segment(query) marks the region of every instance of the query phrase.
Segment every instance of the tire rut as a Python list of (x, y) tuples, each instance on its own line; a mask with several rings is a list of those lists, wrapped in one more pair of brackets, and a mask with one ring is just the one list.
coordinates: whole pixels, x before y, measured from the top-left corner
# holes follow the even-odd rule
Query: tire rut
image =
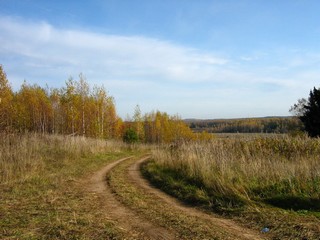
[(93, 176), (89, 179), (86, 187), (89, 192), (97, 195), (103, 199), (103, 206), (101, 210), (105, 212), (106, 217), (109, 221), (113, 221), (118, 228), (128, 236), (124, 239), (161, 239), (168, 240), (175, 239), (175, 235), (170, 231), (162, 227), (157, 226), (151, 223), (118, 201), (112, 189), (107, 183), (106, 179), (108, 174), (118, 165), (127, 160), (132, 158), (128, 157), (116, 161), (107, 165), (92, 175)]
[(151, 194), (155, 196), (155, 201), (163, 201), (167, 203), (171, 208), (177, 209), (185, 214), (189, 215), (202, 220), (200, 224), (207, 224), (210, 229), (210, 226), (214, 226), (214, 228), (219, 228), (224, 230), (230, 234), (231, 239), (248, 239), (252, 240), (265, 239), (260, 233), (250, 229), (241, 226), (231, 220), (225, 219), (217, 215), (213, 214), (206, 213), (184, 204), (175, 198), (150, 185), (150, 183), (142, 177), (140, 170), (141, 164), (145, 161), (151, 157), (144, 157), (129, 167), (129, 171), (128, 176), (131, 182), (132, 183), (141, 188), (144, 189), (147, 194)]

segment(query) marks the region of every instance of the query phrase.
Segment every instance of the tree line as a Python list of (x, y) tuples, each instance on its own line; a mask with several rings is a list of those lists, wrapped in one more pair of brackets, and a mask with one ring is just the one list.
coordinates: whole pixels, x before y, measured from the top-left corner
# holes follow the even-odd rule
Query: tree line
[(290, 132), (302, 130), (302, 125), (298, 118), (292, 117), (267, 117), (265, 118), (258, 118), (236, 119), (228, 119), (206, 120), (189, 120), (188, 123), (191, 129), (196, 132), (201, 131), (207, 131), (211, 133), (290, 133)]
[(65, 86), (58, 88), (44, 88), (36, 84), (30, 85), (25, 81), (17, 92), (13, 91), (1, 64), (0, 66), (0, 131), (12, 132), (13, 131), (21, 133), (26, 132), (32, 132), (71, 135), (80, 135), (88, 137), (93, 137), (109, 139), (115, 138), (120, 139), (124, 137), (127, 131), (133, 131), (137, 137), (137, 141), (142, 142), (160, 143), (176, 141), (180, 139), (190, 139), (199, 138), (200, 136), (208, 138), (205, 134), (199, 135), (195, 135), (185, 123), (177, 116), (170, 116), (166, 113), (155, 111), (142, 115), (138, 105), (134, 112), (133, 119), (129, 121), (124, 121), (117, 115), (114, 98), (110, 96), (103, 86), (98, 86), (90, 87), (84, 75), (80, 74), (77, 80), (71, 77), (65, 82)]
[(292, 106), (290, 110), (296, 117), (279, 117), (221, 120), (196, 120), (182, 121), (179, 116), (171, 116), (164, 112), (155, 111), (142, 115), (138, 105), (135, 110), (133, 117), (130, 121), (123, 121), (117, 114), (114, 99), (103, 86), (90, 87), (84, 75), (80, 73), (78, 81), (71, 77), (65, 82), (65, 86), (60, 88), (44, 88), (36, 84), (30, 85), (25, 80), (18, 92), (13, 91), (1, 64), (0, 65), (0, 132), (33, 132), (84, 136), (109, 139), (114, 138), (124, 138), (130, 136), (129, 131), (135, 141), (156, 143), (171, 142), (181, 139), (196, 139), (207, 140), (213, 136), (208, 133), (217, 133), (221, 132), (232, 133), (283, 133), (298, 132), (304, 130), (312, 137), (320, 137), (320, 89), (315, 88), (311, 91), (308, 99), (299, 99), (297, 103)]
[(206, 133), (198, 134), (193, 133), (186, 123), (177, 115), (171, 116), (164, 112), (155, 111), (142, 115), (139, 105), (137, 105), (134, 111), (134, 115), (131, 121), (125, 122), (126, 128), (134, 132), (136, 135), (135, 139), (140, 142), (159, 143), (164, 143), (176, 142), (182, 140), (192, 140), (199, 139), (206, 140), (212, 137), (211, 135)]
[(1, 65), (0, 70), (0, 129), (8, 131), (50, 133), (67, 134), (109, 138), (117, 137), (120, 133), (121, 119), (117, 116), (113, 97), (109, 96), (106, 90), (102, 87), (95, 86), (93, 89), (90, 88), (83, 74), (79, 74), (79, 80), (74, 80), (71, 76), (66, 82), (65, 86), (61, 88), (43, 88), (36, 84), (31, 85), (24, 81), (19, 91), (13, 92)]

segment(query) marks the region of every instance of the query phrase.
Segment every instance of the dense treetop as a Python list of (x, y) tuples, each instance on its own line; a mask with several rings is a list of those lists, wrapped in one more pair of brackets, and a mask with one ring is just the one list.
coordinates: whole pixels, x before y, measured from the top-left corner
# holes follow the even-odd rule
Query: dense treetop
[(301, 114), (299, 117), (302, 122), (303, 122), (305, 129), (310, 137), (320, 137), (320, 88), (318, 89), (314, 88), (310, 92), (308, 100), (303, 104)]

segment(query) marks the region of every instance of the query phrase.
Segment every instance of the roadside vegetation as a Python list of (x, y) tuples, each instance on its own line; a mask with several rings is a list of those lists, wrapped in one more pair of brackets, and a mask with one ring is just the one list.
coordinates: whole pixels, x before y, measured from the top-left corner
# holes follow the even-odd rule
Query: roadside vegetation
[(113, 97), (109, 95), (103, 86), (90, 87), (83, 74), (79, 74), (79, 79), (75, 80), (71, 77), (67, 80), (64, 87), (58, 88), (42, 87), (36, 84), (30, 85), (25, 81), (19, 90), (14, 92), (3, 68), (0, 63), (0, 239), (123, 239), (123, 230), (119, 229), (101, 210), (104, 205), (103, 200), (95, 195), (90, 195), (84, 188), (82, 184), (86, 177), (112, 161), (127, 156), (135, 155), (145, 151), (144, 143), (166, 143), (182, 139), (189, 140), (201, 137), (206, 138), (212, 136), (204, 134), (194, 134), (179, 116), (169, 116), (166, 112), (155, 111), (142, 115), (138, 105), (135, 110), (133, 119), (125, 122), (117, 115)]
[(121, 239), (122, 231), (100, 211), (103, 202), (95, 196), (87, 193), (82, 184), (83, 179), (110, 162), (133, 153), (126, 151), (127, 147), (120, 142), (100, 140), (80, 137), (71, 137), (55, 135), (23, 134), (25, 135), (2, 134), (0, 140), (0, 239), (7, 239)]
[[(154, 184), (183, 201), (203, 207), (207, 210), (212, 211), (235, 218), (245, 223), (273, 228), (273, 232), (279, 234), (287, 234), (292, 237), (311, 237), (319, 236), (320, 210), (320, 138), (292, 137), (281, 135), (275, 135), (271, 137), (256, 136), (238, 138), (218, 138), (205, 142), (180, 142), (175, 144), (159, 146), (153, 153), (153, 161), (144, 165), (143, 170), (145, 176), (151, 180)], [(286, 217), (286, 228), (280, 220), (284, 213)], [(289, 226), (297, 226), (298, 231), (291, 230)], [(311, 223), (305, 228), (304, 222), (313, 222), (313, 228)], [(279, 209), (284, 209), (282, 213)]]
[[(140, 174), (133, 170), (136, 167), (137, 159), (133, 159), (122, 163), (108, 175), (108, 183), (120, 201), (127, 206), (128, 206), (141, 216), (148, 222), (163, 227), (170, 232), (175, 235), (175, 238), (169, 237), (154, 237), (150, 239), (192, 239), (196, 240), (211, 239), (261, 239), (253, 237), (245, 237), (248, 232), (246, 227), (242, 228), (236, 224), (232, 223), (224, 225), (221, 220), (214, 215), (212, 219), (210, 215), (198, 211), (191, 206), (190, 208), (178, 203), (165, 195), (159, 194), (158, 190), (152, 189), (148, 183), (140, 179)], [(249, 231), (249, 233), (255, 233), (255, 231)]]
[[(80, 73), (78, 82), (71, 77), (66, 81), (66, 86), (59, 89), (45, 88), (24, 82), (19, 91), (14, 93), (0, 64), (0, 239), (121, 239), (123, 232), (100, 211), (104, 201), (97, 196), (88, 194), (82, 185), (84, 179), (108, 163), (123, 157), (146, 153), (144, 143), (153, 144), (152, 160), (143, 165), (142, 172), (153, 184), (183, 201), (237, 220), (248, 227), (259, 230), (263, 227), (270, 231), (269, 235), (275, 239), (317, 239), (320, 235), (320, 153), (319, 122), (320, 90), (315, 89), (310, 92), (309, 100), (301, 100), (292, 108), (297, 114), (298, 118), (282, 119), (271, 119), (258, 123), (254, 121), (236, 122), (227, 126), (219, 126), (224, 129), (254, 129), (262, 133), (262, 122), (267, 128), (266, 133), (276, 125), (277, 132), (288, 131), (293, 134), (288, 135), (252, 134), (220, 137), (221, 135), (198, 131), (194, 132), (177, 115), (171, 116), (164, 112), (155, 111), (142, 115), (138, 104), (131, 119), (124, 121), (117, 115), (113, 97), (108, 95), (103, 86), (90, 88), (84, 76)], [(302, 133), (303, 129), (307, 131), (309, 136), (319, 138), (310, 138)], [(277, 128), (285, 123), (285, 128)]]

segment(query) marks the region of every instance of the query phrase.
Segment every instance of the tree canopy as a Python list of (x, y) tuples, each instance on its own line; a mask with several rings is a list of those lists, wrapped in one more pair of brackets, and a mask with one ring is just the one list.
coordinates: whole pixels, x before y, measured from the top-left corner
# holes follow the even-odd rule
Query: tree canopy
[(0, 63), (0, 130), (3, 129), (7, 128), (11, 121), (11, 117), (10, 112), (12, 112), (12, 105), (13, 93), (5, 72), (3, 69), (2, 65)]
[(310, 91), (309, 97), (307, 102), (303, 105), (303, 110), (301, 116), (299, 116), (300, 119), (304, 125), (305, 129), (310, 137), (320, 137), (320, 88), (318, 89), (317, 90), (314, 86), (314, 89)]
[(81, 135), (90, 137), (113, 138), (122, 136), (121, 129), (119, 125), (121, 121), (116, 112), (113, 97), (109, 96), (104, 87), (95, 86), (91, 88), (83, 74), (79, 74), (79, 80), (74, 80), (71, 76), (66, 82), (64, 87), (60, 88), (44, 88), (36, 84), (30, 85), (25, 80), (19, 91), (13, 92), (2, 66), (0, 64), (0, 131), (34, 132), (64, 134)]
[(111, 97), (103, 86), (95, 86), (91, 88), (84, 75), (80, 73), (78, 81), (71, 77), (65, 82), (65, 86), (58, 88), (44, 88), (36, 84), (30, 85), (25, 80), (18, 92), (13, 92), (2, 66), (0, 64), (0, 131), (12, 131), (21, 133), (26, 132), (34, 132), (58, 134), (73, 135), (80, 135), (89, 137), (106, 138), (115, 138), (122, 139), (127, 142), (167, 143), (177, 141), (203, 138), (207, 139), (209, 135), (196, 135), (191, 130), (178, 116), (169, 116), (167, 113), (158, 111), (149, 113), (142, 115), (138, 104), (134, 110), (133, 121), (125, 122), (117, 115), (116, 108), (113, 97)]

